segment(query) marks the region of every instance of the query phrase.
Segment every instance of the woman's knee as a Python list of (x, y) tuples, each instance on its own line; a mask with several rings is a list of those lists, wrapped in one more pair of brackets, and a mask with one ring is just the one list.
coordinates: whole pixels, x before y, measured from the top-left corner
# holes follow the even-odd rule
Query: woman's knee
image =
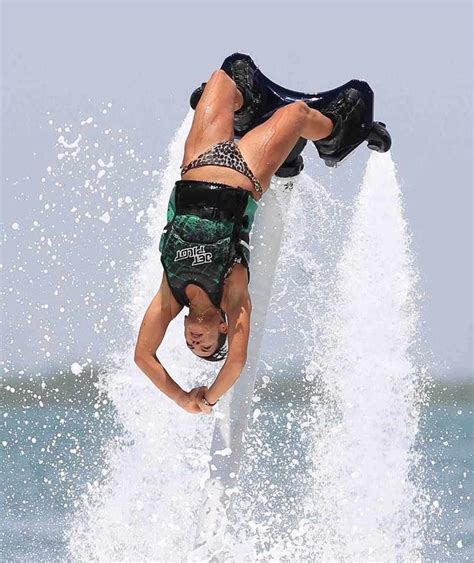
[(225, 81), (228, 82), (228, 81), (233, 82), (232, 78), (222, 69), (215, 69), (211, 74), (210, 79), (209, 77), (209, 82)]
[(279, 109), (283, 114), (293, 120), (304, 122), (309, 114), (310, 110), (309, 106), (303, 101), (299, 100), (291, 103)]
[(268, 126), (270, 131), (277, 136), (279, 140), (283, 137), (292, 136), (299, 133), (303, 128), (306, 122), (310, 109), (304, 101), (295, 101), (275, 111), (275, 112), (268, 122)]

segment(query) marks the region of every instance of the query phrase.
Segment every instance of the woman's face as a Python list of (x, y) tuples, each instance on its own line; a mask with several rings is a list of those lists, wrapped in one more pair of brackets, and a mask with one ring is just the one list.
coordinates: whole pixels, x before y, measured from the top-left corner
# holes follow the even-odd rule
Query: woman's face
[(186, 344), (191, 351), (196, 355), (203, 357), (212, 355), (216, 350), (218, 346), (219, 333), (227, 333), (227, 325), (218, 314), (210, 318), (206, 318), (201, 321), (198, 320), (191, 315), (186, 315), (184, 321), (184, 329)]

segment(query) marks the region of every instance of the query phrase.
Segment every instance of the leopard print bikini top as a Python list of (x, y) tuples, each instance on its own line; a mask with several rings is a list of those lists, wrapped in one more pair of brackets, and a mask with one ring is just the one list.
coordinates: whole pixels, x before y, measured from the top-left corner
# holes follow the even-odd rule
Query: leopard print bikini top
[(203, 166), (214, 165), (226, 167), (233, 169), (243, 174), (252, 180), (256, 191), (262, 196), (263, 191), (259, 181), (252, 172), (245, 161), (241, 152), (237, 144), (233, 141), (225, 141), (214, 144), (207, 150), (185, 166), (181, 165), (181, 177), (190, 169)]

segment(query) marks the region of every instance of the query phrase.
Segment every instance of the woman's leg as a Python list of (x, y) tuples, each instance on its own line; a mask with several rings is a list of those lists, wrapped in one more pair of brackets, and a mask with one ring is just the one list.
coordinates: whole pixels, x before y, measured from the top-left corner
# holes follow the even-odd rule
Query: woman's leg
[(326, 137), (331, 134), (333, 127), (332, 121), (318, 111), (311, 108), (303, 101), (297, 101), (277, 110), (272, 117), (243, 136), (238, 144), (243, 156), (251, 170), (261, 183), (263, 190), (267, 189), (273, 175), (283, 163), (301, 136), (309, 140), (318, 140)]
[(243, 105), (243, 97), (235, 83), (222, 69), (213, 72), (196, 107), (191, 129), (186, 141), (184, 155), (182, 164), (185, 165), (209, 148), (212, 144), (234, 139), (234, 113)]

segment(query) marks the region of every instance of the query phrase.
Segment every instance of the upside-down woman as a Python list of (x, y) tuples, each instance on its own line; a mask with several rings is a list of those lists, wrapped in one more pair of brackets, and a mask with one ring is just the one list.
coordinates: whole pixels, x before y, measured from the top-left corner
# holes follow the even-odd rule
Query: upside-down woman
[[(253, 80), (253, 70), (245, 60), (236, 60), (231, 67), (231, 76), (222, 70), (215, 70), (200, 91), (192, 126), (186, 141), (181, 169), (181, 179), (176, 182), (169, 200), (166, 225), (160, 241), (161, 260), (164, 270), (160, 287), (147, 309), (140, 328), (135, 351), (135, 362), (161, 391), (189, 413), (210, 413), (216, 403), (237, 380), (246, 362), (252, 308), (248, 288), (250, 276), (250, 231), (259, 200), (264, 196), (273, 175), (280, 167), (300, 138), (316, 141), (327, 150), (336, 148), (347, 129), (362, 122), (363, 108), (357, 90), (350, 89), (342, 93), (335, 102), (322, 111), (312, 109), (303, 101), (293, 102), (277, 110), (268, 120), (245, 133), (236, 144), (234, 140), (235, 131), (248, 129), (259, 102), (259, 94)], [(184, 343), (192, 353), (207, 361), (225, 361), (210, 388), (203, 386), (186, 391), (175, 382), (159, 360), (157, 352), (169, 325), (184, 307), (190, 309), (184, 319)]]

